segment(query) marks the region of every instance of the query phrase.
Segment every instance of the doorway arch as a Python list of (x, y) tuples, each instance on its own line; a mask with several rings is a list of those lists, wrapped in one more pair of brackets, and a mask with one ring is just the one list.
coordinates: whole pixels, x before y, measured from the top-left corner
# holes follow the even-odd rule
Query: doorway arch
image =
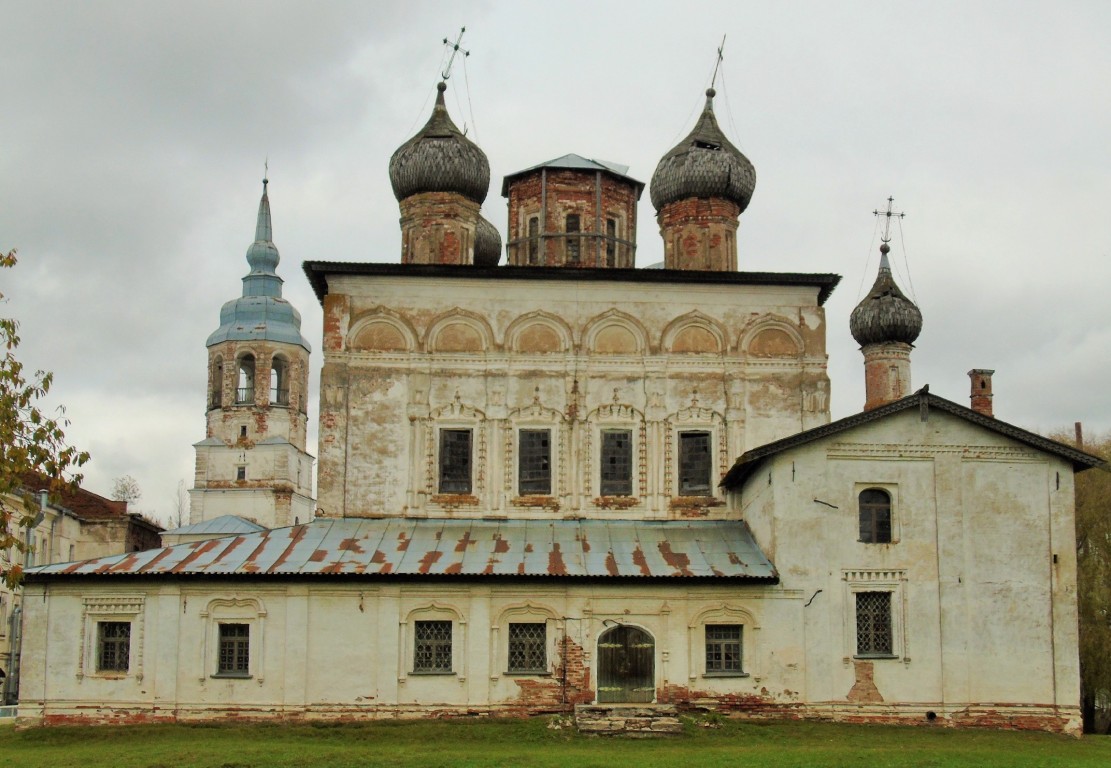
[(652, 702), (655, 697), (655, 677), (654, 672), (655, 648), (653, 636), (641, 628), (627, 625), (618, 625), (605, 631), (598, 639), (598, 680), (597, 703), (639, 703)]

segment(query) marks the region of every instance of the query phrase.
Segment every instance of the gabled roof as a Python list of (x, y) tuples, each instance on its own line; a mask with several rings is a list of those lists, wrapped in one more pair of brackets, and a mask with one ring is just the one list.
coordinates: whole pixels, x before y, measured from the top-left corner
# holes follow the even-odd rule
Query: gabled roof
[[(55, 505), (66, 509), (84, 520), (107, 520), (114, 519), (127, 520), (129, 516), (126, 502), (112, 500), (79, 487), (72, 489), (67, 487), (61, 491)], [(34, 473), (26, 473), (21, 478), (22, 486), (30, 493), (36, 493), (41, 489), (47, 489), (50, 483), (48, 479)]]
[(574, 153), (570, 153), (561, 157), (547, 161), (508, 175), (504, 177), (501, 192), (503, 197), (508, 196), (508, 188), (510, 180), (526, 174), (546, 168), (579, 170), (604, 172), (623, 180), (630, 182), (637, 187), (638, 198), (645, 185), (641, 182), (627, 175), (629, 166), (612, 162), (588, 159)]
[(251, 533), (267, 530), (264, 526), (236, 515), (224, 515), (212, 519), (184, 526), (164, 532), (164, 535), (201, 535), (224, 536), (236, 534)]
[(1076, 471), (1105, 464), (1102, 459), (1068, 445), (1044, 437), (929, 393), (927, 385), (916, 393), (883, 406), (847, 417), (750, 450), (739, 457), (720, 483), (722, 487), (732, 490), (738, 489), (759, 467), (766, 459), (795, 448), (914, 408), (925, 409), (937, 409), (1046, 453), (1058, 456), (1070, 462)]
[(232, 577), (237, 578), (320, 577), (374, 578), (485, 577), (722, 579), (775, 583), (779, 577), (773, 565), (761, 551), (743, 521), (460, 520), (388, 518), (384, 519), (321, 519), (308, 524), (201, 541), (73, 563), (50, 565), (27, 570), (27, 582), (70, 577)]

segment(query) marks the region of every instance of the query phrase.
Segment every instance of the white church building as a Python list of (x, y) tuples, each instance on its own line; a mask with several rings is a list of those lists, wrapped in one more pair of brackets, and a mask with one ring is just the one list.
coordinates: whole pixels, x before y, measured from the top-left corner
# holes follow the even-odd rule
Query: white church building
[[(635, 269), (636, 204), (645, 187), (622, 166), (569, 155), (506, 176), (507, 244), (479, 213), (490, 184), (487, 157), (451, 123), (441, 89), (431, 118), (390, 160), (390, 177), (401, 210), (401, 263), (307, 262), (303, 268), (323, 308), (318, 497), (313, 501), (305, 424), (309, 348), (296, 311), (283, 300), (265, 191), (242, 296), (226, 305), (209, 346), (207, 433), (197, 448), (191, 527), (163, 549), (38, 568), (27, 576), (22, 688), (19, 715), (27, 723), (103, 723), (237, 718), (362, 718), (572, 712), (576, 705), (654, 705), (752, 716), (1025, 728), (1077, 733), (1080, 728), (1073, 476), (1100, 460), (993, 418), (990, 371), (974, 370), (971, 408), (911, 387), (910, 353), (923, 317), (893, 282), (884, 251), (876, 284), (850, 318), (865, 359), (866, 405), (862, 413), (830, 422), (824, 306), (838, 275), (738, 271), (737, 227), (755, 188), (754, 167), (717, 127), (711, 91), (693, 132), (661, 158), (649, 187), (666, 253), (663, 269)], [(832, 318), (836, 334), (850, 319)]]

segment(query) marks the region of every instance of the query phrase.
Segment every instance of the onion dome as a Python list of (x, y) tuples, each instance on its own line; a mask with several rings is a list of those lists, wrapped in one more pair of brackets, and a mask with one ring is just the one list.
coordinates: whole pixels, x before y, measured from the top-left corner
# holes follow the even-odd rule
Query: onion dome
[(446, 109), (444, 97), (447, 83), (441, 82), (437, 85), (438, 93), (431, 117), (420, 131), (394, 152), (389, 164), (389, 175), (396, 199), (400, 201), (412, 195), (427, 192), (455, 192), (479, 204), (483, 202), (489, 190), (490, 172), (488, 159), (479, 147), (465, 137), (452, 121)]
[(223, 304), (220, 315), (220, 327), (210, 335), (206, 343), (208, 347), (225, 341), (266, 340), (296, 344), (311, 352), (311, 347), (300, 333), (301, 319), (299, 312), (286, 300), (282, 298), (282, 280), (275, 271), (279, 261), (278, 250), (272, 240), (272, 224), (267, 190), (268, 180), (264, 179), (256, 226), (255, 240), (248, 248), (246, 256), (251, 271), (243, 278), (243, 296)]
[(867, 296), (855, 307), (850, 317), (850, 329), (854, 338), (861, 346), (891, 342), (911, 344), (916, 340), (922, 330), (922, 314), (918, 307), (904, 295), (894, 281), (887, 257), (890, 248), (885, 241), (881, 246), (881, 259), (876, 281)]
[(497, 266), (500, 260), (502, 252), (502, 241), (499, 233), (493, 224), (480, 215), (477, 222), (474, 244), (474, 252), (473, 261), (476, 266), (489, 267)]
[(683, 199), (716, 197), (727, 199), (737, 204), (742, 212), (747, 208), (755, 187), (755, 170), (751, 162), (728, 141), (718, 125), (711, 104), (716, 92), (711, 87), (707, 92), (706, 105), (692, 132), (660, 160), (652, 177), (650, 192), (653, 205), (658, 212), (667, 204)]

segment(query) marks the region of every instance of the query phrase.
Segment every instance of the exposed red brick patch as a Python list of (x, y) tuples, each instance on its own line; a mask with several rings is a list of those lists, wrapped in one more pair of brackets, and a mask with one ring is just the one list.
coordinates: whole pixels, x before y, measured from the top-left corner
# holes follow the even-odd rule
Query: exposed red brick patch
[(874, 663), (869, 661), (853, 660), (855, 679), (854, 684), (846, 696), (848, 701), (856, 703), (882, 703), (884, 700), (874, 681)]

